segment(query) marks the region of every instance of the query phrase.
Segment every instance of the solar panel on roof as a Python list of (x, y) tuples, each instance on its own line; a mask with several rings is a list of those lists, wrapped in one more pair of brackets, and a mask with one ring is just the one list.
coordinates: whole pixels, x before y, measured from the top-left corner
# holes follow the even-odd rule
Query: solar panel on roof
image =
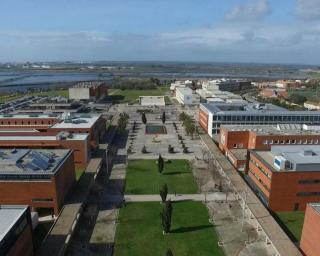
[(35, 165), (34, 164), (29, 162), (29, 163), (26, 164), (25, 167), (34, 171), (40, 170), (39, 169), (39, 167)]
[(49, 166), (49, 164), (42, 161), (38, 159), (33, 158), (35, 159), (32, 160), (32, 164), (33, 164), (44, 170), (46, 170)]

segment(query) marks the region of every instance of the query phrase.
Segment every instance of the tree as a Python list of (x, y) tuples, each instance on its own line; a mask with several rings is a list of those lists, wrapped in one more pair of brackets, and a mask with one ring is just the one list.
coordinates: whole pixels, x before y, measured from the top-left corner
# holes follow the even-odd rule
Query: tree
[(164, 184), (160, 190), (160, 196), (162, 200), (162, 203), (165, 203), (167, 196), (168, 192), (168, 188), (167, 184)]
[(168, 145), (168, 153), (172, 153), (170, 154), (174, 153), (174, 147), (173, 147), (170, 145)]
[(166, 256), (174, 256), (172, 250), (169, 248), (166, 253)]
[(173, 211), (172, 205), (170, 200), (167, 200), (164, 205), (161, 213), (160, 214), (161, 220), (162, 222), (163, 232), (166, 234), (170, 232), (171, 224), (172, 211)]
[(162, 123), (164, 124), (166, 120), (166, 115), (164, 111), (162, 114), (161, 120), (162, 118)]
[(129, 117), (127, 113), (120, 113), (119, 115), (118, 124), (117, 128), (120, 133), (124, 132), (125, 129), (128, 123), (128, 121)]
[(159, 173), (162, 173), (164, 168), (164, 161), (161, 155), (159, 153), (158, 162), (158, 169)]
[(147, 123), (147, 119), (144, 111), (142, 114), (142, 120), (143, 124), (146, 124)]
[(146, 154), (147, 152), (146, 146), (144, 145), (141, 151), (143, 154)]

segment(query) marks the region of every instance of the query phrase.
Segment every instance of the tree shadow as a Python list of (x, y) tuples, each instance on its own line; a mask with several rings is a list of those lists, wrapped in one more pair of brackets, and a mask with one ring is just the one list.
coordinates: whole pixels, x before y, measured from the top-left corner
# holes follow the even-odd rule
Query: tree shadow
[(164, 172), (163, 175), (173, 175), (186, 174), (191, 172), (167, 172), (169, 173)]
[(169, 232), (172, 233), (181, 233), (192, 232), (201, 230), (211, 228), (214, 226), (207, 224), (209, 225), (202, 225), (190, 227), (182, 227), (175, 229)]

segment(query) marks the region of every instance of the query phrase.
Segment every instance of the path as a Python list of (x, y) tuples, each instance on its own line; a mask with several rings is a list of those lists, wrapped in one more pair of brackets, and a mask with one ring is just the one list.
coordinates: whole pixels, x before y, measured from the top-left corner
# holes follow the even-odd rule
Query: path
[[(168, 194), (167, 196), (167, 200), (176, 201), (198, 201), (202, 202), (207, 201), (225, 201), (226, 199), (226, 193), (220, 192), (215, 192), (217, 193), (201, 194)], [(130, 195), (126, 194), (128, 195), (124, 195), (125, 202), (158, 202), (162, 201), (160, 195), (155, 194), (151, 194), (147, 195), (148, 194), (140, 195)], [(111, 202), (116, 201), (123, 200), (123, 196), (115, 196), (109, 195), (105, 197), (106, 200)], [(232, 201), (236, 199), (232, 196), (233, 197), (229, 196), (227, 201)]]

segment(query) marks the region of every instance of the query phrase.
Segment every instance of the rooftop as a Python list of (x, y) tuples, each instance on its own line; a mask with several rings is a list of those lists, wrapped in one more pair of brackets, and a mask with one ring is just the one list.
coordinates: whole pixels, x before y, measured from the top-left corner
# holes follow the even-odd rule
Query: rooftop
[(225, 128), (229, 131), (250, 131), (254, 132), (259, 135), (320, 135), (320, 126), (315, 126), (296, 124), (279, 124), (277, 125), (240, 125), (242, 126), (236, 125), (222, 125), (221, 128)]
[(139, 96), (140, 102), (143, 105), (165, 105), (165, 101), (164, 96)]
[(320, 203), (310, 203), (309, 205), (316, 211), (320, 214)]
[(272, 104), (268, 104), (260, 103), (256, 104), (250, 103), (202, 103), (202, 107), (203, 106), (209, 111), (218, 114), (238, 115), (242, 115), (260, 113), (271, 114), (272, 116), (272, 112), (289, 112), (289, 110), (280, 107)]
[(6, 119), (10, 118), (15, 119), (20, 119), (37, 118), (41, 119), (45, 118), (49, 118), (51, 119), (58, 118), (61, 116), (59, 115), (54, 113), (44, 114), (37, 114), (33, 113), (31, 114), (0, 114), (0, 120), (1, 118)]
[(179, 91), (184, 94), (188, 94), (189, 95), (194, 94), (192, 89), (188, 87), (177, 87), (176, 90)]
[(44, 135), (39, 136), (29, 135), (25, 135), (5, 136), (1, 136), (1, 133), (0, 136), (0, 141), (49, 141), (64, 140), (71, 141), (69, 140), (77, 141), (81, 140), (86, 140), (88, 136), (88, 134), (78, 134), (76, 133), (70, 134), (66, 132), (61, 132), (55, 136), (51, 135), (48, 136)]
[(270, 151), (264, 151), (252, 150), (253, 154), (254, 154), (269, 166), (271, 170), (276, 172), (281, 171), (291, 172), (296, 171), (320, 171), (320, 145), (305, 145), (302, 147), (299, 145), (288, 145), (284, 146), (272, 146)]
[(27, 209), (27, 207), (23, 206), (15, 206), (13, 205), (9, 206), (4, 205), (0, 205), (0, 243), (6, 235), (11, 230), (14, 225), (24, 213)]
[[(59, 168), (60, 165), (66, 158), (71, 152), (71, 150), (59, 149), (32, 149), (34, 150), (26, 149), (0, 149), (0, 175), (2, 174), (6, 175), (6, 178), (12, 175), (54, 175)], [(0, 178), (3, 178), (2, 175)]]
[(50, 128), (54, 128), (63, 129), (68, 128), (91, 128), (96, 122), (100, 117), (100, 115), (88, 114), (73, 114), (75, 113), (70, 114), (64, 113), (66, 114), (62, 119), (62, 121), (55, 124)]

